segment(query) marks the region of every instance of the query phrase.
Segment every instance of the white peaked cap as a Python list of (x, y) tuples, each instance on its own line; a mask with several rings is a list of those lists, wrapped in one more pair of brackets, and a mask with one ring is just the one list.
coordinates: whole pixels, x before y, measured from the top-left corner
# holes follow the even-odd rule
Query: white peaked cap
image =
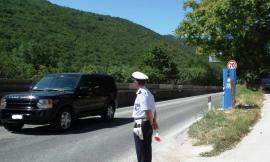
[(148, 76), (141, 72), (137, 72), (139, 71), (132, 73), (132, 77), (135, 79), (140, 80), (148, 80), (149, 79)]

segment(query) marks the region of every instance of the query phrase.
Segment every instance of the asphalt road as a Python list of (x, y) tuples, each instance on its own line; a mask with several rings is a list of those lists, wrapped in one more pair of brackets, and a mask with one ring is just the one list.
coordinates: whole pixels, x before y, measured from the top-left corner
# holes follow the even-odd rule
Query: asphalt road
[[(135, 153), (132, 132), (133, 120), (131, 117), (132, 107), (126, 107), (124, 108), (117, 109), (116, 117), (114, 121), (110, 122), (103, 122), (99, 117), (95, 117), (80, 119), (75, 126), (74, 129), (64, 134), (57, 134), (50, 132), (49, 126), (34, 126), (26, 125), (21, 132), (11, 133), (0, 127), (0, 162), (28, 162), (32, 161), (57, 162), (67, 162), (71, 161), (82, 162), (107, 162), (134, 161), (135, 157)], [(202, 113), (207, 111), (207, 97), (211, 95), (214, 105), (221, 105), (221, 93), (192, 97), (184, 98), (160, 102), (157, 103), (158, 122), (159, 124), (161, 137), (169, 136), (182, 129), (189, 123), (198, 118)]]

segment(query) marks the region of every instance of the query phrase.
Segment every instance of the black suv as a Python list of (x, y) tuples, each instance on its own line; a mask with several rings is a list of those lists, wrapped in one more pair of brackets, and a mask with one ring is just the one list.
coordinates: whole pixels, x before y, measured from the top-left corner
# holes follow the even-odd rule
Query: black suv
[(113, 77), (107, 75), (97, 74), (64, 73), (62, 74), (51, 74), (44, 77), (32, 87), (30, 92), (6, 95), (1, 99), (0, 118), (4, 127), (10, 131), (17, 131), (21, 129), (24, 124), (50, 124), (56, 130), (65, 131), (71, 127), (75, 119), (88, 116), (99, 115), (105, 120), (108, 121), (112, 120), (114, 117), (115, 110), (117, 106), (117, 89)]

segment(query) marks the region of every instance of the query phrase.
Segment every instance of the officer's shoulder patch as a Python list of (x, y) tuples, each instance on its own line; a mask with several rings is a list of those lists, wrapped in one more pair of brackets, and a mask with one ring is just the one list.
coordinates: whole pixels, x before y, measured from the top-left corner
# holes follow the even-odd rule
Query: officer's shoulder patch
[(148, 91), (143, 89), (142, 88), (141, 93), (143, 96), (148, 96)]

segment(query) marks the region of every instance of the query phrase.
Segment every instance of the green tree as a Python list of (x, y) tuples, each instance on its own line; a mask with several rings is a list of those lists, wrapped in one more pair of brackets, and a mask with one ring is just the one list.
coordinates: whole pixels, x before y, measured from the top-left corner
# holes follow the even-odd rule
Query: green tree
[(156, 46), (155, 46), (147, 52), (142, 58), (140, 65), (140, 69), (149, 75), (150, 79), (151, 82), (156, 83), (170, 83), (175, 82), (176, 78), (177, 80), (178, 71), (177, 66), (172, 57), (166, 53), (164, 49), (160, 47)]
[(222, 79), (221, 81), (223, 65), (220, 63), (210, 63), (208, 62), (208, 58), (204, 56), (197, 56), (187, 61), (186, 65), (184, 68), (180, 68), (179, 71), (179, 75), (178, 84), (184, 84), (203, 85), (221, 85), (222, 81)]
[(231, 59), (235, 59), (238, 63), (238, 73), (242, 79), (247, 80), (247, 76), (252, 76), (262, 70), (269, 67), (270, 54), (269, 50), (270, 46), (270, 0), (199, 0), (201, 1), (193, 0), (188, 0), (183, 4), (188, 11), (185, 18), (176, 30), (177, 35), (184, 40), (189, 45), (197, 46), (197, 53), (204, 54), (215, 54), (225, 62)]
[(100, 73), (101, 71), (102, 70), (98, 67), (94, 65), (90, 65), (92, 64), (85, 66), (80, 70), (80, 72), (87, 73)]
[(9, 78), (18, 79), (29, 79), (34, 75), (36, 71), (31, 64), (27, 64), (23, 62), (24, 61), (20, 59), (13, 55), (5, 53), (1, 53), (0, 51), (0, 78), (6, 78), (11, 79)]

